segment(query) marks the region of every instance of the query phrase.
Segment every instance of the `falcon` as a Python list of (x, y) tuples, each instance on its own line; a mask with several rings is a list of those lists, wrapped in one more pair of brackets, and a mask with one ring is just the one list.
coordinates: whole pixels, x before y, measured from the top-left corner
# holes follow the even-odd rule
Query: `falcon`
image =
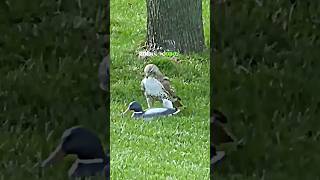
[(153, 64), (149, 64), (145, 66), (144, 70), (145, 78), (142, 80), (141, 85), (141, 89), (146, 97), (148, 105), (149, 109), (150, 108), (155, 100), (160, 101), (162, 101), (164, 107), (170, 108), (175, 107), (173, 108), (178, 108), (182, 106), (181, 102), (181, 98), (177, 96), (173, 88), (171, 87), (169, 78), (163, 75), (157, 66)]

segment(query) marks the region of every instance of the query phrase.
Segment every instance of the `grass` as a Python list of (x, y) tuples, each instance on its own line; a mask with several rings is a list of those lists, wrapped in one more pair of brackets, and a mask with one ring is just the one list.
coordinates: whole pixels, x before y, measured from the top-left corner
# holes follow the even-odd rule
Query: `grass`
[(103, 40), (102, 34), (95, 34), (103, 31), (106, 27), (101, 25), (98, 20), (102, 17), (104, 5), (98, 2), (82, 2), (81, 8), (76, 1), (60, 2), (45, 0), (32, 2), (10, 1), (9, 5), (1, 2), (0, 11), (6, 13), (1, 13), (1, 20), (0, 30), (2, 34), (0, 38), (0, 162), (0, 179), (12, 180), (19, 179), (67, 179), (67, 172), (75, 158), (69, 156), (65, 161), (47, 169), (40, 169), (39, 164), (45, 159), (58, 143), (64, 130), (75, 125), (82, 125), (96, 132), (103, 141), (103, 145), (107, 147), (108, 139), (106, 135), (107, 130), (106, 123), (106, 111), (102, 100), (97, 78), (98, 65), (102, 59), (105, 49), (102, 48)]
[[(181, 64), (176, 64), (165, 58), (156, 57), (146, 62), (138, 59), (136, 52), (140, 45), (144, 42), (146, 33), (146, 8), (145, 1), (132, 0), (128, 1), (121, 0), (117, 1), (111, 0), (111, 7), (111, 118), (111, 179), (209, 179), (209, 79), (209, 53), (205, 53), (191, 56), (180, 56)], [(131, 101), (135, 100), (141, 103), (144, 108), (147, 106), (143, 95), (140, 89), (140, 83), (142, 79), (143, 68), (148, 63), (152, 63), (157, 64), (164, 73), (171, 78), (173, 84), (186, 107), (177, 117), (162, 118), (149, 122), (140, 121), (131, 119), (129, 115), (123, 118), (120, 115)], [(206, 43), (209, 44), (209, 1), (204, 1), (204, 16)]]
[(229, 6), (225, 4), (216, 5), (216, 10), (213, 15), (215, 19), (215, 49), (213, 75), (214, 73), (214, 106), (224, 111), (229, 118), (231, 128), (238, 137), (243, 139), (245, 143), (244, 148), (237, 151), (229, 152), (226, 160), (216, 170), (213, 179), (225, 180), (286, 179), (319, 179), (318, 169), (320, 160), (319, 151), (320, 126), (318, 118), (319, 117), (320, 87), (318, 82), (320, 69), (319, 59), (319, 39), (313, 37), (319, 37), (319, 24), (310, 21), (310, 19), (319, 18), (320, 3), (315, 3), (311, 6), (306, 2), (299, 2), (292, 4), (288, 1), (281, 0), (276, 2), (264, 2), (261, 7), (253, 1), (245, 3), (233, 1)]

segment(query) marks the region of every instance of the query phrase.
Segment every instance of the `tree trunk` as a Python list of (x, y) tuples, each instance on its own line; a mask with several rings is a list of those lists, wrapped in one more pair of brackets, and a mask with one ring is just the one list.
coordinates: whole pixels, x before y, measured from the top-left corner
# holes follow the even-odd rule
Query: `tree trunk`
[(204, 36), (202, 16), (202, 0), (147, 0), (147, 49), (152, 52), (160, 50), (165, 51), (174, 51), (182, 53), (197, 52), (201, 52), (204, 48)]

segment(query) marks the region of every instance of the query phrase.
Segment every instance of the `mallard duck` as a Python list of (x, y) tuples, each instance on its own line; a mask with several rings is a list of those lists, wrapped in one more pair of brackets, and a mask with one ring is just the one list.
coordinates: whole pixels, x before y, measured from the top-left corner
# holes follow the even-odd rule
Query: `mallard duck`
[(63, 134), (60, 144), (56, 148), (50, 155), (46, 160), (44, 160), (41, 166), (46, 167), (52, 165), (57, 162), (61, 161), (66, 156), (70, 154), (77, 155), (77, 159), (69, 170), (68, 174), (70, 178), (84, 177), (95, 176), (106, 176), (107, 179), (109, 179), (110, 170), (109, 163), (109, 158), (108, 153), (104, 153), (103, 147), (100, 140), (97, 135), (85, 128), (78, 126), (66, 130)]
[(177, 114), (180, 110), (172, 108), (151, 108), (144, 111), (139, 103), (135, 101), (134, 101), (129, 104), (127, 110), (121, 114), (125, 115), (129, 110), (134, 111), (132, 115), (133, 118), (142, 118), (148, 120), (158, 117), (169, 116)]
[(181, 98), (177, 96), (174, 90), (170, 84), (170, 81), (168, 77), (164, 76), (156, 65), (152, 64), (147, 64), (144, 69), (144, 73), (145, 77), (144, 78), (141, 82), (141, 89), (146, 97), (149, 109), (150, 107), (151, 109), (153, 102), (153, 101), (157, 100), (160, 101), (164, 98), (171, 101), (174, 104), (172, 105), (174, 108), (178, 108), (182, 106), (181, 102)]

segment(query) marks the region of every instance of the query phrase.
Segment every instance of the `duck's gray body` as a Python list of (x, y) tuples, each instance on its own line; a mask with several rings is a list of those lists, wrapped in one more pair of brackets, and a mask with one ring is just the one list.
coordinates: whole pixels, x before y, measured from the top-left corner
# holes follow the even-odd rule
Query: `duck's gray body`
[(132, 115), (133, 118), (138, 118), (151, 119), (157, 117), (165, 116), (169, 116), (177, 113), (178, 111), (176, 109), (172, 108), (152, 108), (145, 111), (139, 112), (134, 112)]
[(139, 103), (135, 101), (134, 101), (130, 103), (127, 109), (124, 113), (124, 114), (130, 110), (134, 111), (132, 115), (133, 118), (137, 118), (150, 119), (158, 117), (169, 116), (177, 114), (180, 110), (172, 108), (150, 108), (144, 111)]

